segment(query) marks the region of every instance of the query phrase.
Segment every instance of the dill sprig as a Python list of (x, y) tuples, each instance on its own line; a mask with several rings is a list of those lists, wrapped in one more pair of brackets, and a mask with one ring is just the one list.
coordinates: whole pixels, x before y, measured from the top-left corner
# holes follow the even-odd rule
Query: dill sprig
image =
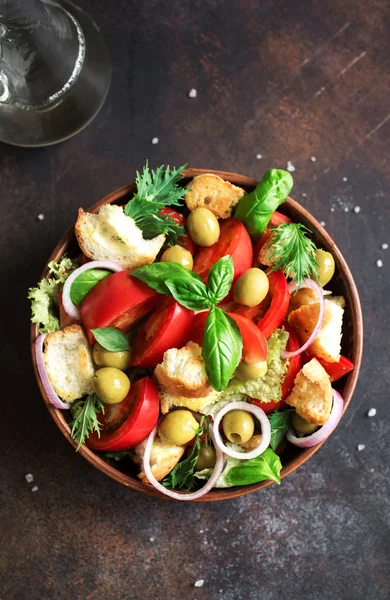
[(319, 282), (318, 265), (316, 258), (316, 247), (314, 243), (306, 234), (311, 233), (309, 229), (303, 225), (298, 223), (283, 223), (273, 231), (270, 239), (269, 250), (270, 248), (269, 260), (273, 263), (272, 271), (282, 269), (286, 276), (297, 282), (299, 287), (305, 278), (310, 278), (315, 277)]
[(71, 424), (71, 435), (74, 441), (78, 443), (77, 452), (85, 440), (94, 430), (100, 438), (101, 424), (97, 418), (99, 413), (104, 413), (105, 408), (103, 403), (96, 394), (91, 394), (86, 398), (73, 403), (70, 410), (74, 420)]

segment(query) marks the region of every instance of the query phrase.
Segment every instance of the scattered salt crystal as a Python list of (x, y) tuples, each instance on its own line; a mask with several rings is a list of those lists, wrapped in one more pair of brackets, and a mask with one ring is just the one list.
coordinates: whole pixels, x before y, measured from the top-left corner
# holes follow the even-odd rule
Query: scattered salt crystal
[(344, 212), (349, 212), (349, 207), (347, 206), (344, 207)]
[(33, 474), (29, 473), (28, 472), (25, 476), (25, 479), (27, 483), (32, 483), (34, 481), (34, 477)]
[(151, 537), (149, 538), (150, 542), (154, 542), (155, 541), (155, 537)]
[(326, 223), (325, 221), (320, 221), (320, 225), (323, 227), (325, 227)]
[(356, 214), (360, 213), (361, 208), (359, 207), (361, 206), (355, 206), (354, 209), (353, 209)]
[(45, 217), (44, 218), (44, 214), (40, 213), (39, 215), (38, 213), (37, 219), (41, 221), (43, 221)]
[(292, 161), (288, 161), (287, 164), (287, 171), (292, 172), (294, 172), (296, 170), (295, 167), (291, 162)]
[(347, 177), (344, 177), (342, 178), (343, 182), (347, 182), (348, 181)]
[(383, 267), (383, 261), (380, 259), (379, 258), (376, 262), (376, 266), (380, 268)]
[(335, 212), (335, 208), (333, 205), (330, 209), (330, 212)]
[(155, 145), (159, 143), (159, 138), (157, 137), (153, 137), (151, 141), (152, 144)]
[(358, 444), (357, 446), (357, 450), (360, 451), (364, 450), (365, 449), (365, 445), (363, 444)]
[(311, 156), (310, 159), (312, 162), (316, 162), (316, 157), (315, 156)]
[(387, 243), (383, 243), (381, 247), (383, 250), (389, 249), (387, 248), (389, 247)]
[(367, 412), (367, 416), (369, 417), (373, 417), (375, 416), (377, 411), (376, 410), (375, 408), (370, 408)]
[(200, 588), (198, 587), (203, 587), (204, 583), (204, 579), (197, 579), (199, 580), (195, 581), (194, 586), (195, 587)]
[(307, 194), (306, 193), (302, 193), (302, 197), (307, 197)]
[(260, 160), (261, 158), (262, 160), (262, 155), (260, 154), (256, 154), (256, 159)]
[(35, 485), (31, 488), (31, 492), (37, 492), (39, 488), (37, 487), (39, 486)]
[(189, 91), (188, 96), (191, 98), (196, 98), (197, 96), (197, 90), (194, 88)]

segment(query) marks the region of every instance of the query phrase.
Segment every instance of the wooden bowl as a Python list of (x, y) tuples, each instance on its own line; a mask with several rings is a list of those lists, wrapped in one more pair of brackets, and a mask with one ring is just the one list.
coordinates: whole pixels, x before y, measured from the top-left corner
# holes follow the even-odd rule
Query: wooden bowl
[[(334, 385), (344, 398), (344, 413), (351, 400), (357, 381), (361, 364), (363, 337), (363, 322), (358, 292), (349, 268), (339, 249), (326, 231), (310, 213), (289, 197), (280, 210), (293, 220), (305, 224), (313, 233), (313, 238), (318, 246), (332, 253), (336, 264), (336, 273), (329, 286), (336, 294), (342, 294), (346, 300), (346, 308), (344, 316), (342, 353), (351, 358), (355, 365), (354, 370)], [(96, 468), (118, 482), (136, 491), (162, 498), (168, 498), (149, 485), (145, 484), (137, 479), (135, 470), (125, 464), (130, 461), (115, 462), (96, 453), (83, 445), (78, 452)], [(63, 412), (57, 409), (49, 402), (37, 371), (35, 352), (35, 341), (38, 335), (37, 325), (31, 325), (31, 348), (35, 373), (42, 396), (48, 410), (59, 429), (72, 446), (76, 447), (70, 435), (70, 429)], [(281, 474), (282, 479), (294, 471), (311, 457), (322, 446), (323, 442), (309, 449), (300, 449), (288, 443), (281, 457), (284, 465)], [(208, 502), (232, 499), (264, 488), (274, 483), (269, 480), (252, 485), (213, 490), (199, 500)], [(183, 185), (197, 175), (208, 172), (214, 173), (238, 186), (250, 191), (257, 185), (256, 180), (239, 174), (201, 169), (185, 169)], [(102, 205), (115, 202), (124, 205), (135, 193), (135, 182), (115, 190), (106, 196), (88, 210), (96, 213)], [(52, 260), (58, 261), (65, 251), (69, 256), (76, 255), (78, 247), (72, 226), (60, 240), (53, 251), (48, 262)], [(48, 269), (46, 265), (41, 277), (47, 277)]]

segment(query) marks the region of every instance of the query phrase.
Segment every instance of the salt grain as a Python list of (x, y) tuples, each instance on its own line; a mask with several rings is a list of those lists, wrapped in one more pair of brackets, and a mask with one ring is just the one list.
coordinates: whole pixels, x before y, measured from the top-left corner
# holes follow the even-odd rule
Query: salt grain
[(344, 207), (344, 212), (349, 212), (349, 207), (347, 206)]
[(256, 154), (256, 159), (260, 160), (261, 158), (262, 160), (262, 155), (260, 154)]
[(369, 417), (373, 417), (375, 416), (377, 411), (376, 410), (375, 408), (370, 408), (367, 412), (367, 416)]
[(383, 267), (383, 261), (380, 259), (379, 258), (376, 262), (376, 266), (380, 268)]
[(357, 446), (357, 450), (360, 451), (364, 450), (365, 449), (365, 445), (363, 444), (358, 444)]
[(302, 193), (302, 197), (307, 197), (307, 194), (306, 193)]
[(191, 98), (196, 98), (197, 96), (197, 90), (193, 88), (189, 91), (188, 96)]
[(291, 162), (292, 161), (288, 161), (287, 164), (287, 171), (292, 172), (294, 172), (296, 170), (295, 167)]
[(37, 487), (39, 486), (35, 485), (31, 488), (31, 492), (37, 492), (39, 488)]
[(361, 206), (355, 206), (354, 209), (353, 209), (356, 214), (360, 213), (361, 208), (359, 207)]
[(387, 248), (389, 247), (387, 243), (383, 243), (381, 247), (383, 250), (389, 249)]
[(343, 177), (342, 181), (343, 179), (343, 182), (347, 182), (348, 181), (347, 177)]
[(312, 162), (316, 162), (316, 157), (315, 156), (311, 156), (310, 159)]
[(203, 587), (204, 583), (204, 579), (198, 579), (196, 582), (195, 580), (194, 587), (199, 588), (199, 587)]
[(25, 479), (27, 483), (32, 483), (34, 481), (34, 477), (33, 474), (29, 473), (28, 472), (25, 476)]
[(320, 225), (323, 227), (325, 227), (326, 223), (325, 221), (320, 221)]
[(155, 541), (155, 537), (151, 537), (149, 538), (150, 542), (154, 542)]
[(159, 138), (157, 137), (153, 137), (151, 141), (152, 144), (155, 145), (159, 143)]
[(330, 212), (335, 212), (335, 208), (333, 205), (330, 209)]
[(44, 214), (40, 213), (39, 215), (38, 213), (37, 219), (41, 221), (43, 221), (45, 217), (44, 218)]

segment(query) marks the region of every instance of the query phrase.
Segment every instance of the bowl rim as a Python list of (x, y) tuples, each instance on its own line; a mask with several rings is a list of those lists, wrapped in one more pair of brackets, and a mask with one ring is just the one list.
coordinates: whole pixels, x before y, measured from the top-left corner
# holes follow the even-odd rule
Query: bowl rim
[[(290, 208), (309, 224), (309, 228), (321, 235), (332, 252), (343, 280), (343, 284), (348, 291), (352, 301), (349, 308), (353, 325), (353, 346), (352, 357), (355, 367), (346, 377), (343, 392), (344, 405), (343, 416), (349, 404), (356, 386), (361, 365), (363, 346), (363, 321), (360, 301), (358, 291), (351, 272), (341, 252), (329, 234), (311, 213), (292, 198), (288, 197), (283, 206)], [(151, 486), (121, 472), (83, 444), (79, 452), (87, 461), (100, 471), (119, 483), (136, 491), (152, 496), (167, 500), (172, 500)], [(35, 341), (39, 334), (37, 325), (31, 323), (30, 334), (32, 361), (37, 382), (45, 405), (54, 421), (68, 442), (76, 449), (76, 445), (70, 436), (70, 428), (66, 421), (62, 411), (55, 408), (50, 402), (38, 374), (35, 351)], [(265, 481), (250, 485), (215, 489), (194, 502), (210, 502), (231, 499), (246, 495), (265, 488), (274, 483), (273, 481)], [(258, 180), (237, 173), (210, 169), (186, 168), (183, 172), (184, 179), (191, 179), (197, 175), (211, 173), (219, 176), (223, 179), (250, 190), (257, 186)], [(326, 441), (326, 439), (314, 447), (302, 450), (281, 470), (281, 480), (289, 475), (313, 456)], [(114, 202), (135, 191), (135, 181), (114, 190), (103, 197), (87, 210), (95, 213), (102, 205)], [(53, 250), (42, 273), (41, 278), (48, 276), (48, 263), (61, 257), (75, 237), (73, 224), (60, 239)]]

